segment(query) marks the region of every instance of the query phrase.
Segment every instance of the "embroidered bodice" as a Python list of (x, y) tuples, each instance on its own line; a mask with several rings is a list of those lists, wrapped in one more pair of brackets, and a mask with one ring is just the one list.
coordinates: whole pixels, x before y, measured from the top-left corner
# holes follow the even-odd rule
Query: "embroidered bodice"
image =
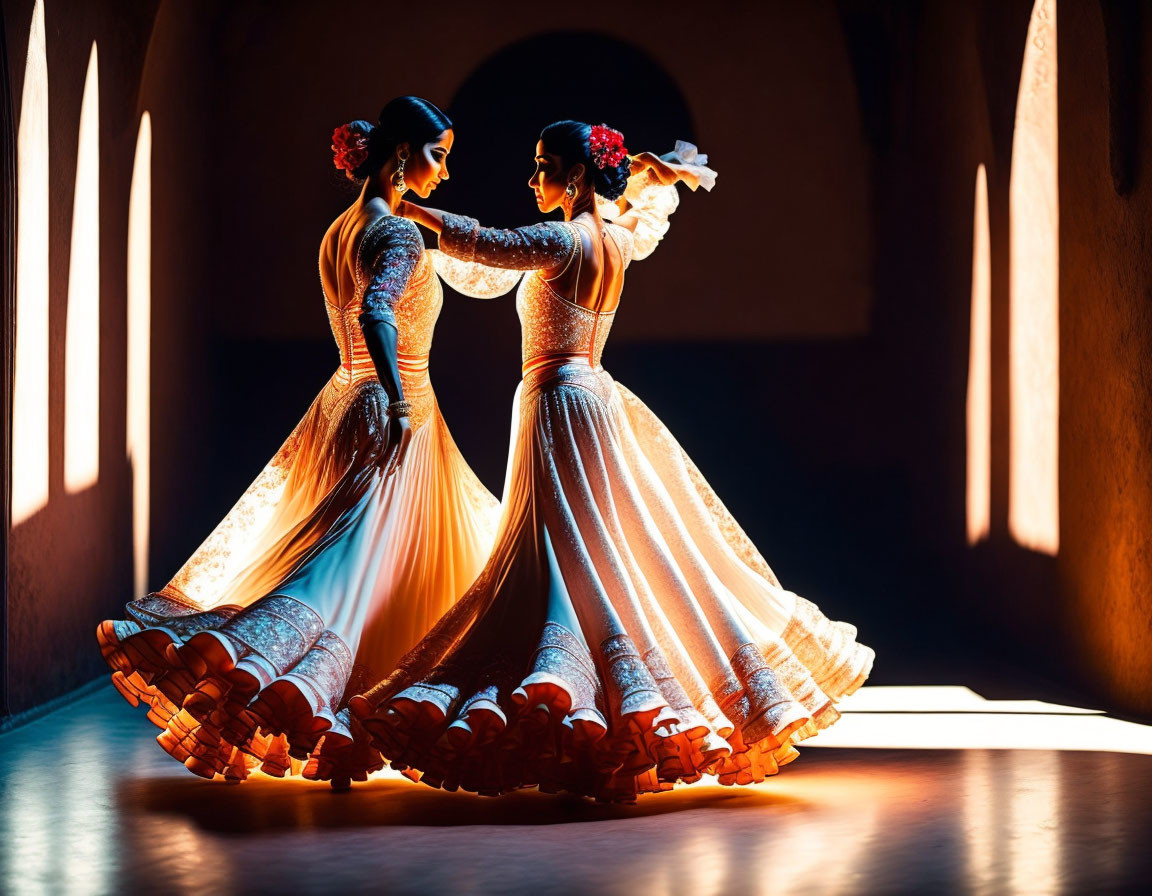
[(443, 303), (443, 292), (416, 226), (405, 218), (384, 215), (368, 226), (361, 237), (354, 266), (354, 294), (346, 300), (341, 296), (335, 301), (326, 294), (325, 302), (331, 328), (340, 353), (341, 365), (337, 375), (344, 385), (375, 375), (375, 368), (364, 341), (361, 320), (380, 319), (392, 322), (397, 326), (397, 354), (402, 376), (416, 368), (426, 368), (435, 325)]
[[(615, 316), (615, 311), (599, 312), (582, 306), (564, 297), (536, 272), (523, 278), (517, 293), (516, 305), (522, 328), (522, 362), (525, 369), (542, 360), (557, 359), (566, 356), (583, 356), (594, 367), (598, 366)], [(611, 224), (610, 232), (623, 230)]]
[[(482, 269), (500, 268), (532, 272), (522, 277), (517, 294), (517, 308), (522, 328), (522, 360), (526, 371), (533, 364), (583, 356), (592, 366), (597, 367), (616, 311), (598, 312), (579, 305), (558, 293), (541, 273), (578, 260), (581, 253), (579, 226), (568, 222), (545, 222), (515, 229), (483, 228), (475, 219), (446, 213), (440, 239), (441, 250), (448, 256)], [(609, 235), (616, 244), (626, 267), (633, 255), (633, 233), (612, 223), (606, 225)], [(445, 278), (455, 286), (456, 280)]]

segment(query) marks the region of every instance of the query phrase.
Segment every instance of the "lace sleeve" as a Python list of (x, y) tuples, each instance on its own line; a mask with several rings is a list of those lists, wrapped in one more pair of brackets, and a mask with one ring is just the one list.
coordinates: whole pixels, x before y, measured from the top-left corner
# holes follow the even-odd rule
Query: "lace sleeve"
[(641, 174), (630, 178), (624, 195), (630, 206), (627, 213), (638, 218), (633, 235), (633, 260), (641, 260), (649, 256), (669, 229), (669, 216), (678, 208), (679, 198), (675, 184), (669, 185), (660, 184), (651, 174), (647, 169)]
[(634, 255), (635, 250), (633, 233), (624, 227), (618, 226), (609, 220), (609, 227), (608, 231), (618, 247), (622, 257), (623, 264), (626, 268), (630, 263)]
[(560, 266), (572, 256), (575, 250), (575, 239), (569, 226), (558, 222), (545, 222), (513, 229), (481, 227), (475, 218), (444, 213), (444, 222), (440, 237), (440, 248), (445, 254), (467, 262), (478, 262), (498, 268), (520, 270), (546, 270)]
[(415, 224), (398, 216), (384, 216), (369, 226), (362, 237), (357, 256), (356, 271), (357, 286), (362, 290), (360, 321), (362, 326), (369, 321), (383, 321), (394, 324), (393, 306), (403, 294), (424, 250), (423, 241)]
[(503, 295), (515, 287), (524, 273), (519, 270), (498, 268), (476, 262), (464, 261), (434, 249), (427, 252), (438, 275), (454, 290), (464, 295), (481, 299), (489, 299)]

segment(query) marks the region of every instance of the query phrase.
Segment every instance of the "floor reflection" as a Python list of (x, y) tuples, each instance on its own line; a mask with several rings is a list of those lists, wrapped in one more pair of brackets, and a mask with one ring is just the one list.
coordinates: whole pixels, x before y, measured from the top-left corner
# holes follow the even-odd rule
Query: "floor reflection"
[[(256, 778), (237, 788), (189, 777), (154, 744), (151, 725), (127, 709), (109, 687), (0, 738), (0, 891), (70, 893), (130, 891), (177, 893), (253, 892), (556, 892), (694, 894), (934, 892), (1019, 893), (1081, 892), (1124, 889), (1152, 872), (1145, 839), (1152, 825), (1152, 761), (1131, 733), (1136, 752), (1019, 749), (987, 744), (980, 748), (894, 748), (887, 743), (921, 729), (966, 731), (958, 722), (940, 728), (936, 715), (968, 721), (968, 744), (990, 716), (1024, 731), (1030, 720), (1044, 730), (1053, 717), (1089, 725), (1119, 721), (1069, 707), (1024, 702), (1009, 713), (964, 690), (865, 689), (834, 731), (858, 745), (804, 750), (800, 760), (763, 786), (735, 790), (707, 784), (643, 799), (634, 807), (614, 807), (526, 792), (495, 800), (432, 791), (386, 774), (341, 795), (305, 781)], [(867, 733), (883, 733), (878, 746), (861, 745)]]

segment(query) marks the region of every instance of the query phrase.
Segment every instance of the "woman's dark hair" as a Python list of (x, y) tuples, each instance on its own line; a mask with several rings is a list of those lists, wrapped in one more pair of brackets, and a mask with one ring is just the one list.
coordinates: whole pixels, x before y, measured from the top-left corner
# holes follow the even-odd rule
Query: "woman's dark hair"
[(408, 143), (415, 150), (427, 143), (434, 141), (441, 133), (452, 128), (452, 123), (442, 110), (427, 100), (414, 96), (400, 96), (388, 102), (381, 110), (378, 122), (374, 125), (362, 120), (350, 122), (348, 126), (356, 132), (367, 134), (367, 156), (363, 162), (348, 172), (353, 179), (360, 181), (372, 176), (380, 170), (399, 144)]
[(632, 165), (626, 155), (617, 166), (606, 165), (603, 169), (597, 166), (592, 156), (590, 145), (592, 126), (586, 123), (570, 120), (564, 120), (549, 125), (540, 133), (540, 139), (548, 153), (559, 156), (566, 170), (578, 163), (585, 165), (586, 174), (596, 194), (610, 200), (616, 200), (624, 193)]

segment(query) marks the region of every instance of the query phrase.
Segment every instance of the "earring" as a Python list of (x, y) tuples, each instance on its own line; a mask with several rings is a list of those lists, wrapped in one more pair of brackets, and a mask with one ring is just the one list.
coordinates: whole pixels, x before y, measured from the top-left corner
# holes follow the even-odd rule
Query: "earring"
[(399, 195), (405, 192), (408, 188), (404, 178), (405, 164), (410, 155), (405, 150), (402, 154), (398, 153), (398, 165), (391, 179), (392, 185), (395, 190)]
[(565, 189), (565, 198), (563, 203), (566, 213), (570, 214), (575, 199), (577, 195), (577, 188), (575, 182), (571, 180), (567, 182)]

